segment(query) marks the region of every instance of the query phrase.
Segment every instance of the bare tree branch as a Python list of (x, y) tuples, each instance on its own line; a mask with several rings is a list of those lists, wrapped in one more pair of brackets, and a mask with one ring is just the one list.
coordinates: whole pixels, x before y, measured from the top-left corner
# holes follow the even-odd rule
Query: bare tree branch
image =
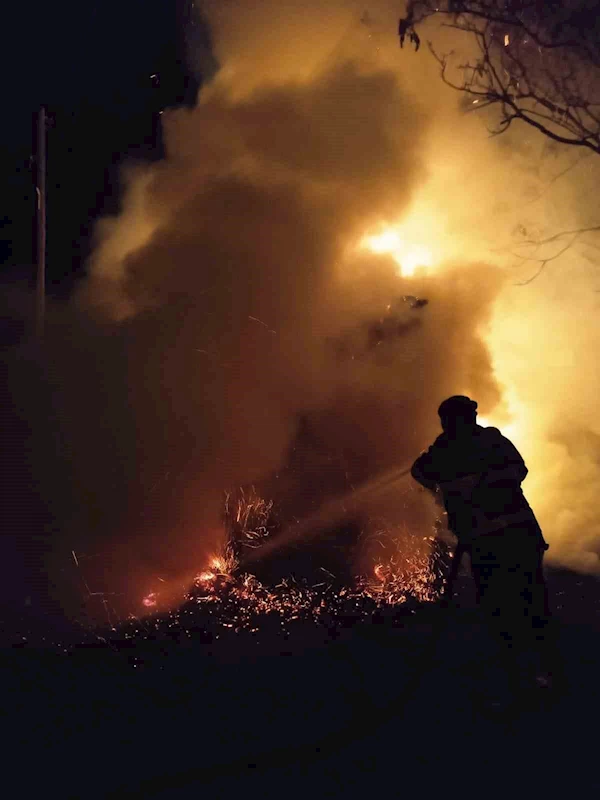
[(581, 163), (592, 154), (588, 152), (582, 153), (570, 164), (550, 178), (536, 196), (524, 203), (522, 207), (532, 205), (542, 198), (553, 185), (566, 175), (577, 168)]
[[(539, 265), (536, 271), (529, 279), (514, 284), (520, 286), (530, 284), (545, 268), (547, 264), (558, 259), (585, 233), (600, 233), (600, 225), (561, 231), (549, 237), (535, 239), (525, 239), (515, 245), (494, 248), (492, 252), (499, 253), (507, 253), (520, 262), (520, 268), (530, 263)], [(565, 237), (570, 237), (568, 241), (560, 247), (558, 251), (547, 257), (540, 257), (536, 255), (542, 246), (559, 241)], [(533, 247), (533, 253), (523, 254), (517, 252), (512, 248), (517, 247), (528, 246)], [(586, 240), (585, 245), (600, 249), (600, 245)]]
[(533, 276), (524, 281), (516, 283), (517, 286), (524, 286), (529, 284), (538, 277), (545, 268), (548, 263), (557, 259), (572, 246), (577, 238), (578, 234), (575, 235), (561, 250), (551, 257), (545, 259), (539, 260), (540, 266)]
[[(558, 143), (600, 153), (600, 26), (585, 0), (573, 0), (569, 3), (541, 3), (536, 0), (409, 0), (406, 13), (399, 26), (401, 46), (407, 36), (418, 50), (420, 39), (416, 30), (430, 18), (441, 18), (443, 26), (463, 32), (477, 44), (478, 54), (472, 62), (454, 64), (453, 53), (440, 56), (430, 41), (428, 46), (440, 66), (442, 80), (450, 87), (475, 98), (480, 109), (495, 105), (499, 111), (499, 119), (492, 133), (496, 135), (507, 130), (516, 119)], [(458, 80), (450, 76), (451, 67), (461, 76)]]
[(556, 241), (565, 236), (569, 236), (574, 235), (578, 237), (582, 234), (592, 232), (600, 232), (600, 225), (562, 231), (547, 238), (536, 240), (523, 240), (520, 244), (524, 245), (526, 244), (539, 246), (540, 245), (547, 244)]

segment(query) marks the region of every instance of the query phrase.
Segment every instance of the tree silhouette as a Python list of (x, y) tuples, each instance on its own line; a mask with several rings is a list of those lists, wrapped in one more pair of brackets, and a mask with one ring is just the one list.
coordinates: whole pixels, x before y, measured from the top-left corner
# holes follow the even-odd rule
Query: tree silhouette
[(487, 0), (409, 0), (405, 15), (399, 22), (400, 47), (407, 39), (419, 50), (420, 38), (417, 31), (429, 18), (439, 18), (444, 26), (463, 32), (474, 47), (474, 55), (464, 63), (457, 60), (454, 53), (440, 53), (429, 40), (428, 46), (441, 67), (441, 76), (446, 84), (468, 96), (474, 108), (496, 107), (500, 115), (492, 132), (503, 133), (516, 120), (526, 123), (554, 141), (600, 153), (600, 16), (593, 0)]

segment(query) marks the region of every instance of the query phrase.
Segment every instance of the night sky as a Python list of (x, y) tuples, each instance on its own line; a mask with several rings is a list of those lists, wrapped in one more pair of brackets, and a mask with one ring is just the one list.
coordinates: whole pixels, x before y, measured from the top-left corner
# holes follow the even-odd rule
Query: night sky
[[(57, 300), (66, 300), (86, 273), (86, 259), (91, 250), (94, 225), (99, 216), (118, 212), (120, 199), (119, 173), (122, 163), (161, 158), (160, 111), (166, 107), (194, 103), (202, 70), (187, 66), (184, 33), (189, 20), (190, 4), (163, 0), (138, 0), (91, 2), (70, 0), (48, 3), (37, 1), (13, 5), (3, 19), (5, 36), (2, 49), (3, 117), (0, 129), (0, 450), (0, 520), (3, 533), (0, 556), (7, 575), (1, 598), (22, 607), (24, 595), (47, 595), (43, 554), (55, 533), (54, 515), (40, 487), (38, 466), (45, 470), (61, 449), (53, 419), (53, 388), (30, 349), (33, 303), (29, 290), (35, 281), (36, 205), (34, 152), (36, 116), (41, 103), (46, 106), (50, 122), (47, 137), (47, 292)], [(195, 37), (210, 51), (207, 31), (196, 25)], [(69, 485), (60, 479), (55, 490), (70, 493)], [(34, 419), (46, 420), (36, 432)], [(23, 394), (18, 387), (29, 387)]]
[(94, 219), (101, 213), (114, 213), (118, 208), (118, 165), (125, 160), (153, 159), (161, 155), (159, 112), (165, 107), (194, 101), (198, 82), (186, 66), (183, 39), (187, 4), (170, 0), (79, 2), (72, 0), (50, 3), (38, 2), (13, 5), (6, 20), (3, 54), (3, 118), (0, 155), (0, 253), (4, 279), (29, 276), (34, 257), (35, 168), (29, 163), (33, 148), (35, 112), (44, 102), (51, 118), (48, 134), (48, 280), (51, 293), (68, 293), (74, 278), (82, 274), (83, 263), (88, 253)]

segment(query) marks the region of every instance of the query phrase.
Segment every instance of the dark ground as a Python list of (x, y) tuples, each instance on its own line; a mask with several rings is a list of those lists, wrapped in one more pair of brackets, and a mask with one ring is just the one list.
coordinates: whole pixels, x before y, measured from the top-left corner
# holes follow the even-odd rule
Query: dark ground
[[(444, 793), (454, 796), (546, 795), (594, 796), (600, 785), (597, 763), (597, 725), (600, 718), (600, 581), (566, 572), (552, 572), (548, 575), (559, 629), (559, 649), (565, 680), (553, 690), (539, 690), (516, 709), (502, 712), (485, 710), (486, 689), (498, 661), (494, 649), (478, 619), (467, 578), (460, 580), (458, 609), (423, 608), (397, 622), (366, 625), (344, 631), (329, 643), (298, 635), (289, 640), (274, 638), (265, 646), (225, 644), (145, 642), (141, 659), (135, 650), (117, 653), (105, 648), (79, 648), (69, 655), (32, 648), (4, 650), (5, 783), (12, 780), (22, 798), (41, 790), (64, 797), (258, 797), (352, 797), (412, 794), (427, 798)], [(149, 658), (151, 647), (160, 650), (160, 657)]]

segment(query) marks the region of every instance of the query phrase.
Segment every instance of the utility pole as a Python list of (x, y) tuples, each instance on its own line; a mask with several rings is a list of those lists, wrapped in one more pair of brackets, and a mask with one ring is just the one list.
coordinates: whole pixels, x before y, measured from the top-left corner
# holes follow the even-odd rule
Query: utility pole
[(37, 126), (37, 144), (36, 163), (37, 173), (36, 182), (37, 204), (37, 268), (36, 291), (36, 336), (39, 341), (43, 340), (45, 317), (46, 273), (46, 146), (47, 139), (46, 114), (45, 107), (41, 106), (38, 113)]

